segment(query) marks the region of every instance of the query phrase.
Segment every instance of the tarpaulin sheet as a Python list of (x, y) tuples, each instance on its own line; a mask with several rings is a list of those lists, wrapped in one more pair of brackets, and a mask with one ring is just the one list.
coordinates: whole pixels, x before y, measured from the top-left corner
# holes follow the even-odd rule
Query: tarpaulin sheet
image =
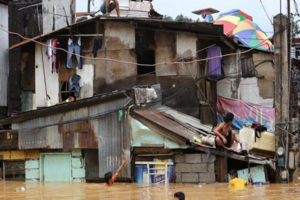
[(254, 122), (258, 122), (266, 127), (269, 132), (275, 132), (275, 109), (273, 108), (268, 107), (249, 103), (242, 101), (234, 99), (229, 99), (221, 97), (217, 97), (217, 109), (218, 123), (220, 123), (224, 121), (223, 116), (228, 112), (229, 112), (233, 113), (235, 117), (232, 126), (233, 129), (238, 130), (242, 129), (242, 128), (248, 124), (252, 124)]

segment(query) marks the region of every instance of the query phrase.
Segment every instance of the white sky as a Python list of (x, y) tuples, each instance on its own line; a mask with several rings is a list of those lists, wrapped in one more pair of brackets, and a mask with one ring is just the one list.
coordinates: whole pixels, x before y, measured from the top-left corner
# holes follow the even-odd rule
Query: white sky
[[(273, 28), (260, 3), (260, 0), (202, 0), (153, 0), (154, 9), (158, 12), (163, 15), (168, 15), (174, 18), (178, 15), (181, 14), (197, 20), (197, 15), (191, 13), (192, 11), (204, 8), (211, 7), (221, 11), (219, 13), (227, 12), (233, 9), (239, 9), (253, 17), (253, 21), (257, 23), (270, 37), (273, 31)], [(280, 12), (280, 0), (262, 0), (267, 12), (271, 19)], [(87, 0), (77, 0), (76, 6), (77, 12), (82, 12), (87, 11)], [(100, 6), (100, 1), (104, 0), (95, 0), (95, 6), (91, 6), (91, 10), (98, 10)], [(282, 0), (283, 4), (282, 5), (283, 13), (287, 13), (287, 1)], [(295, 8), (293, 0), (289, 0), (291, 1), (291, 12), (294, 13), (295, 12)], [(300, 1), (296, 0), (299, 5), (300, 7)], [(217, 17), (218, 13), (213, 16)]]

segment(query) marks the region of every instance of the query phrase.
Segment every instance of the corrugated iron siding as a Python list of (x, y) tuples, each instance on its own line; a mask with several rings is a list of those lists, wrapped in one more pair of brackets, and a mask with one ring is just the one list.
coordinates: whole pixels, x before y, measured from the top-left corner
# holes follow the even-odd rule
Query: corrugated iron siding
[[(106, 117), (98, 120), (98, 127), (99, 149), (99, 163), (101, 163), (99, 167), (99, 176), (100, 178), (104, 177), (105, 173), (110, 172), (116, 172), (119, 167), (125, 159), (126, 157), (130, 156), (130, 139), (129, 134), (125, 133), (124, 128), (127, 124), (123, 117), (119, 122), (119, 113), (114, 113)], [(119, 176), (125, 178), (130, 178), (130, 165), (126, 165)]]
[[(19, 131), (19, 149), (39, 149), (43, 148), (52, 149), (74, 149), (78, 148), (85, 149), (98, 149), (98, 141), (99, 125), (99, 119), (94, 119), (92, 120), (87, 120), (52, 126), (50, 127), (27, 131)], [(86, 117), (93, 117), (97, 115), (101, 115), (121, 108), (128, 102), (127, 98), (123, 98), (99, 104), (94, 106), (86, 107), (67, 112), (39, 118), (34, 119), (15, 124), (13, 124), (13, 129), (23, 129), (44, 126), (61, 122), (80, 119)], [(111, 121), (107, 121), (107, 123), (116, 123)], [(104, 115), (103, 118), (107, 118)]]

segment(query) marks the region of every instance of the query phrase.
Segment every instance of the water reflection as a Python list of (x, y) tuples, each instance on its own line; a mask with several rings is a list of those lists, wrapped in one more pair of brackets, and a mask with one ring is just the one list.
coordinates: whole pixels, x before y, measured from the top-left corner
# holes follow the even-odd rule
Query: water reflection
[[(180, 191), (184, 192), (187, 200), (206, 199), (253, 199), (257, 200), (262, 199), (300, 199), (300, 185), (292, 183), (288, 185), (284, 185), (278, 184), (262, 186), (247, 186), (243, 189), (239, 188), (228, 188), (227, 184), (201, 185), (192, 185), (172, 184), (167, 186), (163, 185), (150, 185), (152, 186), (132, 184), (117, 183), (112, 187), (108, 188), (104, 188), (104, 184), (86, 183), (50, 183), (26, 182), (0, 181), (0, 199), (74, 199), (78, 200), (83, 199), (110, 199), (117, 200), (121, 199), (146, 200), (169, 200), (173, 199), (173, 194)], [(16, 188), (20, 188), (25, 187), (26, 191), (17, 191)]]

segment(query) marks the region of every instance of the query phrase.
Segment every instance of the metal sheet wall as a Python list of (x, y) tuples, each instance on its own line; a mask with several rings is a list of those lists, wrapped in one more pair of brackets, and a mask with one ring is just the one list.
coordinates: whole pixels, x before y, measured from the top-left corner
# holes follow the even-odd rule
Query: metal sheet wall
[[(114, 173), (119, 167), (125, 159), (125, 158), (130, 156), (130, 143), (128, 146), (128, 141), (130, 141), (129, 133), (126, 131), (124, 131), (124, 127), (127, 124), (123, 117), (119, 118), (120, 113), (114, 113), (106, 117), (98, 120), (98, 127), (99, 149), (98, 147), (99, 155), (99, 177), (104, 178), (105, 173), (110, 171)], [(120, 173), (119, 177), (124, 178), (131, 178), (130, 171), (130, 166), (128, 163)]]
[[(7, 48), (8, 50), (9, 44), (9, 37), (8, 33), (2, 30), (0, 30), (0, 43), (1, 41), (0, 50), (0, 106), (2, 106), (6, 107), (7, 105), (7, 86), (9, 71), (9, 54)], [(8, 6), (3, 4), (0, 4), (0, 11), (1, 15), (0, 20), (0, 27), (6, 30), (8, 30)]]
[[(98, 149), (98, 134), (101, 129), (100, 122), (97, 116), (102, 115), (105, 120), (106, 114), (110, 112), (115, 111), (124, 107), (128, 100), (125, 96), (124, 98), (104, 103), (100, 103), (94, 106), (86, 107), (62, 113), (30, 120), (19, 123), (13, 124), (13, 129), (24, 129), (19, 132), (19, 149), (38, 149), (42, 148), (51, 149), (74, 149), (78, 148), (85, 149)], [(60, 123), (75, 120), (74, 122), (70, 123), (51, 126), (44, 128), (38, 128), (34, 130), (23, 130), (31, 128), (45, 126)], [(80, 119), (86, 118), (89, 117), (97, 117), (94, 119), (88, 119), (77, 121)], [(114, 124), (115, 122), (109, 119), (106, 123)], [(114, 120), (118, 121), (118, 117)], [(106, 144), (104, 145), (108, 146), (110, 145)]]

